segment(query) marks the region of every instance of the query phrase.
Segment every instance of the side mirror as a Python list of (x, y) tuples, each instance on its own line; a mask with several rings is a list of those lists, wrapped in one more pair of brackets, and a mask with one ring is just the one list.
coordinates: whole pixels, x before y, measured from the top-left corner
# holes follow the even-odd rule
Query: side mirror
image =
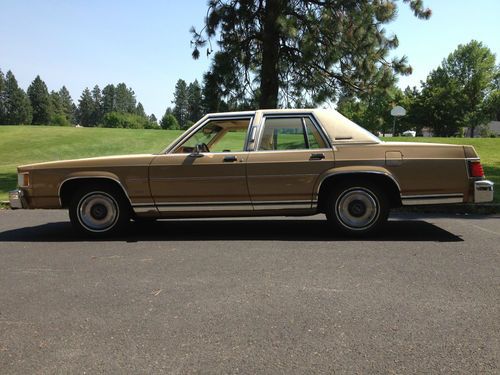
[(200, 144), (196, 144), (193, 148), (193, 149), (189, 156), (192, 157), (203, 157), (202, 150), (202, 148)]

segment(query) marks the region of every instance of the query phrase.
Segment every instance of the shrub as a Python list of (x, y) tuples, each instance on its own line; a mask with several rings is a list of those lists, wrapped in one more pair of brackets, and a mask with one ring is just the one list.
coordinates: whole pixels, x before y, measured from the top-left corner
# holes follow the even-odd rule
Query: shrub
[(180, 129), (179, 123), (178, 122), (176, 118), (172, 114), (168, 113), (166, 113), (163, 117), (160, 122), (160, 125), (162, 129), (176, 130)]
[(103, 121), (103, 127), (112, 128), (119, 128), (142, 129), (155, 129), (160, 128), (146, 117), (135, 114), (115, 112), (110, 112), (105, 114)]
[(71, 124), (69, 120), (67, 119), (65, 115), (61, 114), (54, 114), (51, 116), (50, 123), (51, 125), (62, 126), (70, 126)]

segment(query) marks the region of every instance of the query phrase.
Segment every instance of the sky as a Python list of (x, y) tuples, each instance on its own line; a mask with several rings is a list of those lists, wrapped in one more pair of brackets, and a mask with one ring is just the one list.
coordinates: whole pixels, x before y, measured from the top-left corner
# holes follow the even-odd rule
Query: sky
[[(0, 69), (5, 73), (9, 70), (13, 71), (21, 87), (27, 88), (36, 75), (40, 75), (50, 90), (58, 90), (65, 84), (76, 103), (85, 87), (91, 88), (97, 84), (102, 88), (107, 84), (124, 82), (135, 91), (137, 99), (142, 103), (147, 113), (153, 113), (160, 119), (168, 105), (172, 106), (173, 92), (176, 81), (180, 78), (190, 82), (197, 78), (201, 83), (203, 73), (210, 67), (210, 60), (202, 53), (199, 61), (191, 58), (190, 35), (189, 30), (191, 26), (202, 26), (207, 9), (206, 0), (165, 1), (139, 0), (0, 0)], [(498, 28), (498, 16), (500, 12), (500, 0), (424, 0), (424, 4), (432, 9), (433, 15), (429, 21), (420, 20), (413, 16), (407, 5), (399, 1), (399, 14), (395, 21), (385, 26), (388, 33), (397, 35), (401, 44), (393, 54), (399, 56), (406, 55), (413, 70), (413, 75), (399, 78), (400, 87), (419, 85), (420, 81), (460, 44), (464, 44), (473, 39), (481, 41), (497, 55), (497, 63), (500, 63), (500, 32)]]

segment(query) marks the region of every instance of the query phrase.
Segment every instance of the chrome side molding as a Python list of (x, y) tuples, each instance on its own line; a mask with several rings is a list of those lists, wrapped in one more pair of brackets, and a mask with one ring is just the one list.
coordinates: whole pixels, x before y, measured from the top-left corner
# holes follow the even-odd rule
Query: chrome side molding
[(463, 203), (463, 194), (435, 194), (431, 195), (415, 195), (401, 196), (402, 205), (406, 206), (409, 205), (423, 205), (444, 204)]

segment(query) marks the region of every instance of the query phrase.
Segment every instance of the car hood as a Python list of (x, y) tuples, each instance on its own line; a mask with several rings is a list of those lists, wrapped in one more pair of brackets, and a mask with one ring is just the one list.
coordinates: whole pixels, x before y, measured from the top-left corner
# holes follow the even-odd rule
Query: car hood
[(147, 166), (156, 155), (152, 154), (136, 154), (132, 155), (120, 155), (88, 158), (54, 161), (23, 165), (18, 167), (19, 172), (43, 169), (76, 168), (110, 167), (129, 166), (138, 166), (142, 165)]

